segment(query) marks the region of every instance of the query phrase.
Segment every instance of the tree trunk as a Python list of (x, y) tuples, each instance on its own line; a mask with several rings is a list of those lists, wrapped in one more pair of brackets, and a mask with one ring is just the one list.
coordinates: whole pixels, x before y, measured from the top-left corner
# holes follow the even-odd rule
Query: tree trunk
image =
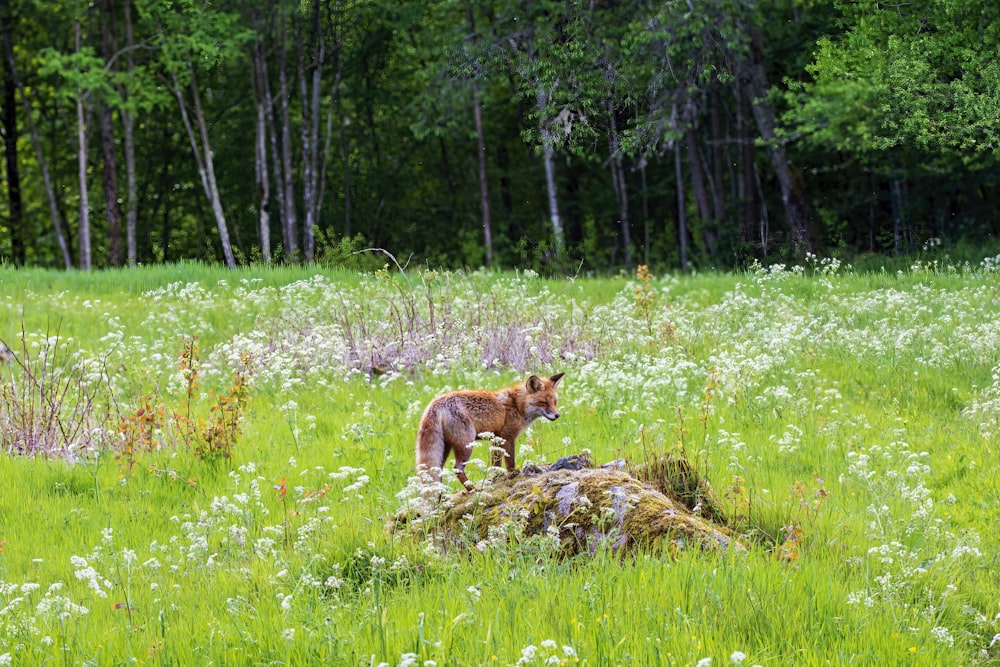
[(644, 264), (649, 265), (650, 261), (650, 227), (649, 196), (646, 169), (646, 161), (644, 157), (639, 165), (641, 180), (643, 220), (643, 238)]
[[(330, 160), (332, 140), (333, 138), (333, 113), (332, 109), (328, 109), (326, 116), (326, 120), (324, 144), (321, 154), (320, 166), (318, 174), (318, 180), (316, 200), (317, 222), (318, 222), (322, 214), (326, 188), (327, 177)], [(334, 97), (339, 97), (338, 89), (339, 85), (340, 75), (338, 70), (337, 82), (331, 95)]]
[(72, 256), (62, 224), (62, 219), (47, 163), (45, 159), (39, 134), (34, 121), (33, 111), (30, 98), (18, 74), (8, 22), (0, 21), (5, 62), (10, 76), (20, 95), (40, 172), (49, 207), (57, 242), (61, 252), (64, 266), (67, 270), (73, 267)]
[(282, 150), (278, 143), (278, 126), (275, 115), (275, 106), (270, 85), (270, 80), (267, 67), (267, 61), (266, 56), (260, 63), (261, 69), (262, 89), (265, 100), (266, 120), (266, 132), (268, 136), (271, 149), (271, 157), (275, 183), (275, 192), (278, 203), (278, 211), (284, 249), (288, 253), (286, 222), (287, 218), (286, 214), (288, 206), (285, 197), (286, 192), (285, 187)]
[[(471, 82), (471, 98), (474, 122), (477, 139), (478, 172), (482, 223), (484, 237), (485, 265), (490, 267), (493, 257), (493, 250), (487, 167), (487, 160), (485, 134), (483, 122), (481, 101), (478, 81), (474, 78)], [(475, 41), (475, 29), (473, 5), (469, 2), (466, 7), (466, 15), (469, 32), (468, 41)]]
[(890, 186), (890, 198), (893, 226), (893, 254), (897, 256), (903, 252), (907, 234), (907, 224), (905, 214), (904, 182), (898, 173), (893, 173), (889, 180)]
[(758, 221), (759, 231), (759, 242), (764, 256), (767, 256), (768, 252), (770, 239), (769, 230), (770, 229), (767, 202), (760, 176), (760, 173), (754, 164), (753, 172), (753, 176), (756, 189), (756, 198), (759, 203)]
[[(375, 168), (375, 173), (384, 174), (381, 144), (375, 116), (375, 100), (379, 93), (380, 88), (375, 79), (375, 74), (367, 69), (368, 63), (363, 76), (364, 84), (364, 111)], [(386, 202), (385, 187), (382, 179), (378, 178), (375, 184), (375, 210), (369, 217), (368, 237), (375, 240), (379, 233), (380, 220), (381, 212)]]
[(608, 125), (609, 159), (613, 189), (619, 205), (621, 235), (624, 254), (624, 264), (627, 271), (632, 272), (633, 262), (631, 234), (629, 215), (629, 202), (620, 147), (620, 142), (614, 112), (613, 104), (609, 99), (606, 104), (606, 110), (608, 114)]
[(189, 64), (191, 79), (190, 83), (193, 97), (195, 116), (201, 138), (201, 145), (204, 153), (205, 177), (206, 189), (218, 229), (223, 253), (226, 264), (229, 268), (234, 268), (236, 264), (229, 237), (228, 228), (220, 198), (217, 180), (214, 170), (213, 153), (208, 134), (207, 122), (203, 113), (193, 65)]
[(816, 253), (817, 245), (801, 174), (793, 165), (783, 144), (779, 143), (775, 134), (775, 111), (767, 99), (767, 82), (763, 59), (763, 37), (759, 28), (750, 25), (748, 32), (748, 52), (745, 59), (739, 64), (740, 84), (746, 88), (752, 101), (752, 111), (761, 137), (767, 145), (772, 165), (780, 187), (785, 215), (789, 226), (792, 248), (796, 258), (801, 261), (807, 253)]
[(283, 191), (280, 200), (283, 206), (282, 213), (282, 235), (285, 254), (289, 261), (297, 262), (299, 253), (297, 238), (297, 221), (292, 163), (291, 122), (289, 108), (289, 91), (287, 77), (286, 46), (285, 38), (286, 32), (286, 19), (284, 6), (282, 6), (280, 17), (280, 27), (281, 41), (278, 48), (279, 86), (279, 93), (281, 112), (281, 154), (282, 168), (280, 174), (282, 181), (280, 185)]
[[(105, 200), (105, 213), (108, 224), (108, 235), (109, 245), (108, 258), (111, 266), (121, 266), (121, 210), (118, 200), (117, 161), (114, 132), (113, 113), (109, 105), (102, 100), (99, 105), (99, 115), (103, 169), (103, 181)], [(113, 27), (113, 7), (112, 0), (101, 0), (100, 6), (101, 24), (101, 50), (106, 66), (112, 73), (117, 71), (116, 58), (117, 45)]]
[(183, 89), (175, 73), (173, 73), (173, 91), (180, 107), (183, 122), (197, 166), (201, 182), (214, 216), (226, 265), (233, 269), (236, 265), (235, 258), (232, 250), (226, 221), (218, 189), (214, 168), (211, 145), (208, 137), (207, 124), (203, 112), (193, 63), (188, 62), (193, 113), (198, 132), (196, 133), (189, 115)]
[[(674, 139), (674, 156), (676, 183), (678, 215), (678, 243), (682, 273), (688, 273), (687, 225), (685, 192), (680, 142)], [(673, 116), (677, 117), (675, 106)]]
[[(563, 245), (563, 228), (561, 219), (559, 214), (557, 185), (555, 175), (554, 152), (554, 139), (547, 121), (543, 120), (539, 122), (542, 145), (550, 219), (556, 249), (560, 250)], [(544, 117), (548, 103), (548, 96), (541, 83), (537, 82), (537, 88), (536, 99), (539, 110)]]
[(256, 112), (255, 141), (255, 174), (259, 198), (259, 207), (258, 230), (261, 247), (261, 260), (267, 264), (271, 264), (270, 233), (270, 214), (269, 210), (270, 184), (267, 162), (267, 103), (265, 91), (266, 64), (263, 44), (257, 42), (251, 48), (251, 58), (254, 76), (253, 80)]
[(713, 76), (710, 88), (710, 114), (712, 145), (712, 177), (711, 188), (713, 203), (713, 216), (718, 229), (726, 219), (726, 211), (725, 180), (726, 148), (728, 144), (722, 133), (722, 115), (721, 102), (719, 94), (719, 83), (717, 77)]
[(170, 261), (169, 248), (170, 237), (172, 229), (172, 225), (170, 213), (172, 209), (172, 207), (168, 205), (163, 207), (162, 227), (161, 238), (163, 257), (163, 262), (167, 263)]
[(685, 114), (685, 133), (691, 178), (692, 188), (700, 219), (702, 236), (709, 254), (714, 255), (716, 251), (716, 233), (712, 226), (713, 217), (710, 207), (708, 193), (705, 182), (705, 164), (693, 123), (694, 110), (690, 107)]
[(317, 204), (318, 198), (319, 148), (319, 135), (321, 71), (325, 56), (325, 40), (320, 30), (320, 2), (313, 2), (310, 29), (312, 44), (311, 62), (307, 66), (305, 62), (304, 35), (304, 27), (300, 26), (296, 31), (296, 46), (298, 61), (298, 71), (300, 94), (303, 108), (301, 130), (303, 174), (303, 206), (304, 212), (303, 235), (303, 250), (304, 258), (307, 263), (312, 263), (315, 247), (315, 227), (318, 216)]
[[(22, 266), (26, 263), (25, 231), (17, 146), (19, 135), (17, 120), (17, 88), (13, 74), (5, 56), (4, 79), (3, 125), (8, 203), (8, 225), (11, 236), (12, 261), (15, 266)], [(7, 46), (7, 33), (11, 19), (6, 11), (0, 19), (3, 23), (5, 50)]]
[(485, 266), (491, 266), (493, 258), (493, 247), (487, 164), (486, 144), (482, 113), (482, 106), (479, 91), (478, 83), (473, 81), (471, 91), (474, 121), (477, 139), (478, 176), (479, 180), (480, 202), (484, 240), (485, 260)]
[(514, 211), (513, 206), (513, 193), (511, 177), (511, 160), (505, 142), (500, 141), (497, 147), (497, 159), (499, 175), (500, 195), (500, 199), (501, 209), (507, 219), (513, 218)]
[[(76, 99), (77, 125), (77, 150), (79, 197), (79, 268), (83, 270), (91, 270), (92, 264), (89, 211), (88, 182), (88, 148), (85, 103), (85, 92), (78, 87)], [(81, 49), (81, 24), (78, 19), (75, 24), (75, 46), (78, 53)]]
[(345, 238), (349, 238), (352, 232), (351, 217), (352, 209), (351, 186), (350, 145), (350, 138), (347, 130), (349, 122), (344, 112), (341, 96), (337, 95), (336, 100), (337, 109), (340, 120), (339, 126), (342, 167), (342, 182), (344, 202), (344, 220), (343, 231)]
[(554, 152), (549, 130), (543, 130), (543, 157), (546, 180), (547, 196), (549, 206), (550, 220), (552, 226), (555, 245), (557, 249), (563, 246), (563, 228), (559, 212), (557, 187), (555, 177)]
[(688, 106), (683, 115), (685, 141), (687, 148), (693, 193), (702, 225), (707, 225), (712, 218), (704, 176), (705, 172), (705, 167), (702, 153), (699, 146), (697, 134), (694, 125), (695, 110), (692, 106)]
[[(121, 112), (123, 128), (127, 185), (126, 238), (127, 260), (129, 267), (137, 264), (137, 234), (138, 212), (137, 182), (134, 135), (134, 121), (130, 110), (126, 91), (126, 103)], [(123, 4), (125, 23), (127, 58), (127, 66), (129, 73), (134, 70), (133, 50), (134, 42), (130, 0), (125, 0)]]
[(112, 111), (108, 105), (101, 103), (99, 113), (100, 119), (103, 165), (103, 180), (105, 199), (105, 207), (106, 219), (109, 225), (108, 231), (109, 249), (108, 259), (112, 266), (121, 266), (121, 212), (118, 200), (117, 163), (115, 152), (115, 146)]
[(872, 253), (876, 252), (876, 248), (878, 227), (877, 219), (878, 209), (878, 198), (879, 186), (878, 181), (874, 172), (869, 175), (869, 186), (871, 195), (868, 199), (868, 252)]
[(737, 100), (737, 127), (740, 167), (738, 172), (737, 195), (740, 207), (739, 226), (739, 235), (740, 241), (749, 243), (754, 239), (753, 232), (757, 218), (757, 213), (755, 203), (755, 160), (753, 138), (751, 131), (752, 118), (751, 103), (748, 97), (748, 93), (742, 86), (735, 86), (735, 96)]

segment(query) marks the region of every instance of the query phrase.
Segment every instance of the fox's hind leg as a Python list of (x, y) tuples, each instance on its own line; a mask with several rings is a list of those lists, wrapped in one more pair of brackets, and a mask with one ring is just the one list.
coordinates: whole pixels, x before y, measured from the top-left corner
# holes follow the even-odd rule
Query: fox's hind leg
[(470, 491), (474, 489), (473, 484), (468, 479), (465, 473), (465, 466), (471, 454), (471, 446), (468, 444), (454, 447), (455, 457), (455, 470), (456, 476), (466, 489)]
[(416, 467), (419, 480), (423, 483), (440, 483), (441, 473), (445, 462), (449, 454), (450, 447), (441, 438), (437, 438), (427, 450), (422, 450), (418, 444)]
[(449, 452), (449, 447), (443, 435), (441, 421), (432, 403), (423, 417), (421, 421), (416, 442), (415, 460), (418, 477), (423, 484), (440, 481), (441, 472)]
[(453, 450), (455, 455), (455, 471), (457, 477), (466, 489), (472, 491), (474, 487), (465, 474), (465, 466), (471, 455), (472, 445), (477, 437), (475, 426), (470, 419), (463, 415), (451, 419), (446, 430), (445, 445)]

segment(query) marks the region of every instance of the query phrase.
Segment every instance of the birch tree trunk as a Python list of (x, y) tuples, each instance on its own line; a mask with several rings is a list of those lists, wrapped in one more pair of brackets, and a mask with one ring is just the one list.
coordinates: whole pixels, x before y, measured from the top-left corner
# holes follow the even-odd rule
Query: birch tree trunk
[[(477, 80), (473, 79), (471, 83), (471, 97), (473, 116), (477, 139), (477, 152), (481, 215), (484, 238), (485, 266), (491, 266), (493, 258), (493, 247), (487, 164), (486, 144), (479, 85)], [(466, 8), (466, 15), (469, 32), (468, 42), (475, 41), (475, 28), (473, 7), (470, 2)]]
[[(558, 192), (556, 183), (554, 158), (555, 154), (554, 145), (554, 138), (548, 122), (543, 119), (540, 123), (540, 131), (543, 155), (550, 220), (557, 251), (563, 247), (563, 228), (558, 205)], [(536, 82), (537, 88), (536, 99), (539, 111), (543, 117), (548, 105), (548, 95), (540, 82)]]
[(493, 247), (487, 164), (486, 144), (482, 112), (482, 106), (479, 91), (478, 83), (473, 82), (471, 92), (474, 122), (477, 136), (477, 149), (480, 202), (484, 240), (485, 260), (485, 266), (491, 266), (493, 258)]
[(225, 217), (217, 185), (211, 146), (207, 129), (207, 123), (203, 112), (193, 63), (187, 62), (190, 80), (189, 85), (192, 96), (192, 110), (197, 129), (196, 134), (188, 109), (183, 89), (175, 73), (171, 72), (173, 83), (173, 91), (179, 105), (183, 122), (197, 166), (201, 182), (211, 207), (218, 231), (226, 265), (233, 269), (236, 265), (235, 258), (232, 249)]
[(266, 57), (261, 64), (261, 73), (263, 94), (265, 99), (266, 120), (266, 132), (268, 136), (271, 150), (271, 157), (275, 183), (275, 192), (278, 204), (279, 223), (281, 227), (283, 248), (287, 251), (287, 231), (285, 227), (286, 213), (288, 205), (285, 199), (284, 175), (282, 153), (278, 143), (278, 126), (275, 115), (275, 106), (272, 94), (267, 66)]
[(263, 44), (256, 42), (251, 48), (256, 115), (255, 138), (255, 175), (260, 199), (258, 204), (259, 208), (258, 229), (262, 261), (267, 264), (271, 264), (269, 203), (270, 195), (270, 181), (267, 163), (267, 102), (265, 90), (266, 60)]
[[(88, 148), (84, 91), (78, 86), (76, 100), (77, 124), (77, 152), (79, 196), (79, 268), (83, 270), (90, 270), (92, 266), (92, 257), (89, 212), (88, 181), (87, 175), (88, 165)], [(81, 48), (81, 24), (78, 19), (75, 24), (75, 48), (78, 53)]]
[(563, 227), (559, 212), (557, 187), (555, 177), (554, 153), (549, 130), (543, 130), (543, 158), (546, 178), (547, 196), (549, 205), (550, 219), (556, 248), (563, 248)]
[(297, 262), (299, 258), (299, 251), (297, 239), (297, 219), (292, 164), (291, 124), (288, 100), (289, 91), (287, 78), (286, 43), (285, 39), (286, 29), (286, 19), (284, 6), (282, 6), (280, 16), (280, 28), (281, 40), (278, 50), (278, 59), (279, 97), (281, 112), (281, 185), (283, 192), (281, 196), (282, 210), (282, 236), (285, 255), (291, 262)]

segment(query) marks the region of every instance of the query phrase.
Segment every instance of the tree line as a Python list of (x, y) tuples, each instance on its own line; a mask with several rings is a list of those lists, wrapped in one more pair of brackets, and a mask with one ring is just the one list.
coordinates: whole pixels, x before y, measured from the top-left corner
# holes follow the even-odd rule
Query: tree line
[(0, 262), (85, 269), (191, 258), (236, 263), (339, 261), (362, 247), (379, 247), (425, 263), (448, 266), (578, 264), (601, 270), (649, 264), (670, 268), (732, 266), (756, 257), (801, 259), (808, 254), (905, 253), (939, 243), (982, 243), (1000, 230), (993, 203), (998, 197), (997, 139), (1000, 134), (1000, 5), (992, 0), (877, 0), (434, 0), (402, 3), (385, 0), (5, 0), (1, 5), (3, 190), (0, 194)]

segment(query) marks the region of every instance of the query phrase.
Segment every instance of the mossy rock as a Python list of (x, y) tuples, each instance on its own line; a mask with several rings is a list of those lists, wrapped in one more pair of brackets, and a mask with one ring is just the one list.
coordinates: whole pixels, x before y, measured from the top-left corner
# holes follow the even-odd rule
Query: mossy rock
[(592, 553), (604, 549), (621, 552), (639, 549), (649, 551), (671, 551), (696, 547), (709, 551), (746, 550), (735, 534), (724, 525), (724, 516), (710, 488), (684, 460), (675, 458), (655, 465), (629, 468), (622, 461), (595, 468), (586, 456), (570, 456), (546, 466), (527, 466), (520, 473), (502, 474), (492, 479), (482, 490), (458, 493), (446, 499), (438, 528), (461, 535), (471, 530), (485, 540), (493, 528), (513, 520), (522, 522), (524, 535), (557, 534), (564, 554)]
[(717, 497), (708, 482), (699, 475), (697, 471), (687, 459), (681, 456), (666, 455), (645, 464), (628, 466), (629, 473), (634, 477), (646, 483), (681, 505), (693, 515), (704, 518), (716, 524), (727, 524), (727, 519)]

